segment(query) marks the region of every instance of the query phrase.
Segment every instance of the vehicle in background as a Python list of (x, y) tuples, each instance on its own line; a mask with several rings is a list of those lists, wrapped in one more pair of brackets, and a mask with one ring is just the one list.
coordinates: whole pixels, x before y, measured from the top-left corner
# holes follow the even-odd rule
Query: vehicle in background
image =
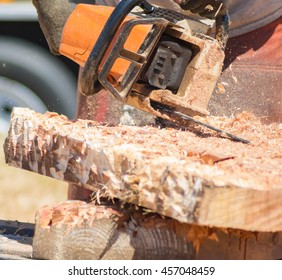
[(16, 1), (0, 0), (0, 132), (6, 132), (9, 125), (10, 115), (13, 107), (28, 107), (42, 113), (48, 110), (57, 112), (66, 115), (70, 118), (74, 118), (76, 109), (76, 90), (78, 66), (69, 60), (61, 56), (55, 56), (50, 53), (48, 46), (37, 20), (37, 13), (31, 1)]

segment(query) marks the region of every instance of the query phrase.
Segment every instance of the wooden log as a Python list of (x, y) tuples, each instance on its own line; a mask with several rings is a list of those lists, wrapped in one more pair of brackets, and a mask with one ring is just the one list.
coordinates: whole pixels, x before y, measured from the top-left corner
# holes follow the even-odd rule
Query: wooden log
[(279, 124), (262, 125), (260, 121), (245, 113), (234, 119), (207, 117), (204, 121), (249, 139), (253, 144), (247, 145), (211, 135), (206, 131), (202, 131), (200, 136), (188, 131), (183, 131), (176, 129), (161, 129), (154, 127), (128, 127), (124, 126), (110, 127), (104, 126), (92, 121), (80, 120), (75, 122), (53, 113), (39, 114), (27, 109), (17, 108), (12, 115), (10, 131), (4, 146), (7, 164), (62, 180), (79, 184), (96, 192), (96, 197), (105, 196), (138, 205), (185, 223), (265, 232), (282, 230), (282, 151), (282, 128)]
[(214, 228), (184, 224), (173, 219), (163, 218), (155, 214), (144, 214), (140, 208), (138, 212), (133, 209), (120, 209), (114, 206), (100, 206), (80, 201), (70, 201), (51, 206), (43, 206), (36, 215), (36, 227), (33, 242), (33, 258), (40, 259), (85, 259), (89, 260), (96, 259), (234, 259), (264, 259), (269, 260), (282, 258), (282, 232), (273, 233), (253, 232), (239, 230)]
[(186, 239), (184, 235), (178, 235), (173, 229), (173, 221), (161, 217), (157, 215), (143, 215), (141, 211), (136, 211), (133, 209), (122, 209), (112, 206), (98, 206), (80, 201), (68, 201), (51, 207), (47, 206), (41, 208), (36, 215), (36, 224), (35, 235), (33, 241), (33, 257), (41, 259), (122, 259), (191, 259), (194, 253), (193, 248), (193, 244)]

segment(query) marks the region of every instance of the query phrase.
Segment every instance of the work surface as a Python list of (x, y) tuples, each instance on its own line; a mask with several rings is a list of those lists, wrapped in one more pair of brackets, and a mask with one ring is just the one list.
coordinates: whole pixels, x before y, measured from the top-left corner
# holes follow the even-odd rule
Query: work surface
[(209, 132), (201, 130), (196, 133), (171, 128), (161, 129), (154, 127), (109, 127), (85, 120), (69, 121), (65, 117), (50, 113), (42, 115), (27, 109), (18, 108), (13, 112), (10, 130), (4, 146), (7, 164), (29, 170), (61, 180), (77, 183), (96, 192), (96, 196), (116, 197), (125, 202), (133, 203), (182, 222), (204, 225), (258, 231), (282, 231), (282, 124), (262, 125), (259, 120), (248, 114), (243, 114), (233, 119), (209, 117), (201, 120), (251, 141), (249, 145), (233, 142), (228, 139), (216, 137)]
[(0, 260), (9, 259), (14, 259), (12, 260), (21, 259), (30, 259), (32, 256), (32, 239), (34, 232), (34, 225), (29, 223), (23, 223), (15, 221), (8, 221), (0, 220)]

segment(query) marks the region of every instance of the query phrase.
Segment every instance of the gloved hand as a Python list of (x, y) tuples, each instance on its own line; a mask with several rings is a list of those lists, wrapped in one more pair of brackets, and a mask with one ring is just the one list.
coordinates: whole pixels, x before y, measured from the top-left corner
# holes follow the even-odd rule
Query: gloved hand
[(67, 0), (32, 0), (33, 4), (37, 10), (39, 23), (47, 41), (50, 49), (54, 54), (58, 55), (61, 42), (62, 33), (66, 22), (69, 16), (73, 12), (75, 5)]
[(210, 19), (214, 19), (216, 16), (220, 14), (221, 7), (228, 1), (224, 0), (174, 0), (175, 2), (179, 4), (181, 8), (185, 10), (189, 10), (194, 13), (197, 13), (201, 16), (206, 17)]

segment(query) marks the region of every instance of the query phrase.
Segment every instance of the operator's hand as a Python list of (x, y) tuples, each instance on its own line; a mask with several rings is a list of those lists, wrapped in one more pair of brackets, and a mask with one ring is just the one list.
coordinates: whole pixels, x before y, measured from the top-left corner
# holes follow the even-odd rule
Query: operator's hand
[(181, 8), (185, 10), (189, 10), (194, 13), (197, 13), (201, 16), (206, 17), (210, 19), (214, 19), (216, 16), (220, 14), (221, 7), (228, 1), (224, 0), (174, 0), (175, 2), (179, 4)]

